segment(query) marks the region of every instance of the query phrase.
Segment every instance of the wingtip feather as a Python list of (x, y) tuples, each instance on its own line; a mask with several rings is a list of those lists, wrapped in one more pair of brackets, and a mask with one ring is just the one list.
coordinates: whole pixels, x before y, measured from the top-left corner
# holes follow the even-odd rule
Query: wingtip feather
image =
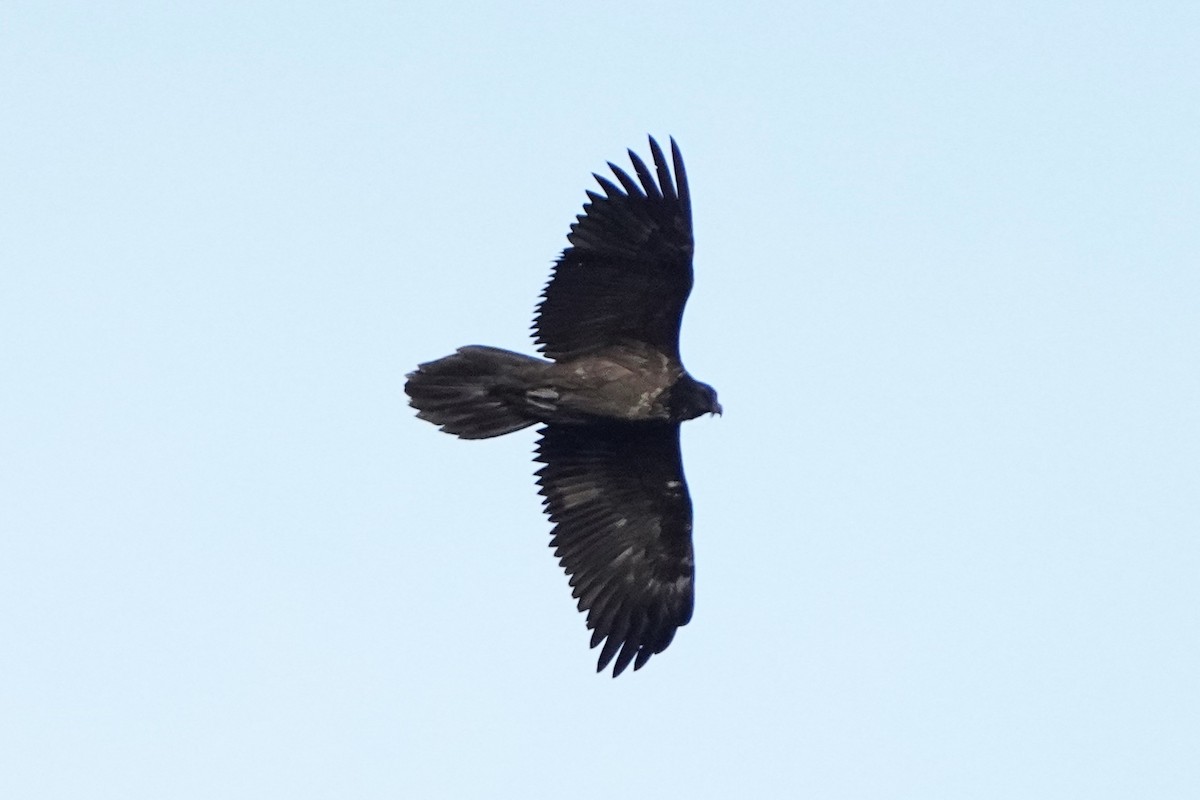
[(649, 141), (660, 186), (664, 196), (670, 199), (677, 199), (676, 190), (666, 158), (661, 147), (651, 135)]
[(662, 197), (662, 194), (653, 175), (641, 157), (630, 148), (628, 154), (635, 171), (640, 181), (646, 196), (658, 199)]
[(670, 136), (670, 141), (677, 194), (689, 223), (691, 219), (691, 210), (690, 193), (686, 171), (681, 152), (674, 138)]
[(607, 162), (609, 167), (625, 189), (625, 193), (631, 197), (641, 197), (645, 196), (643, 190), (633, 178), (624, 170), (611, 162)]
[(606, 198), (622, 197), (626, 194), (610, 180), (603, 176), (593, 173), (593, 176), (597, 182), (604, 190)]

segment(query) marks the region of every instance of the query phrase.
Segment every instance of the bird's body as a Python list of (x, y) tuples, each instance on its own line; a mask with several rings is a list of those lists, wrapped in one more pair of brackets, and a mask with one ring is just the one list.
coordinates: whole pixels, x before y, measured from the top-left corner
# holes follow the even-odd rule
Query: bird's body
[(654, 349), (642, 345), (604, 348), (570, 360), (553, 364), (547, 371), (552, 393), (558, 395), (556, 405), (569, 416), (588, 418), (616, 419), (628, 421), (668, 421), (670, 414), (666, 395), (683, 374), (682, 367)]
[(707, 413), (721, 413), (715, 390), (688, 375), (679, 358), (678, 332), (684, 306), (692, 284), (692, 244), (690, 198), (680, 153), (672, 140), (673, 175), (661, 147), (650, 139), (656, 175), (630, 150), (638, 181), (610, 163), (621, 187), (596, 175), (606, 194), (592, 193), (547, 286), (535, 320), (536, 340), (548, 360), (491, 347), (469, 346), (410, 372), (405, 388), (419, 416), (464, 439), (490, 438), (536, 424), (543, 424), (536, 459), (545, 465), (537, 472), (548, 515), (555, 526), (551, 542), (593, 631), (592, 647), (603, 642), (599, 670), (615, 657), (614, 676), (633, 663), (635, 670), (670, 643), (676, 629), (690, 621), (693, 601), (692, 510), (683, 474), (679, 448), (679, 423)]

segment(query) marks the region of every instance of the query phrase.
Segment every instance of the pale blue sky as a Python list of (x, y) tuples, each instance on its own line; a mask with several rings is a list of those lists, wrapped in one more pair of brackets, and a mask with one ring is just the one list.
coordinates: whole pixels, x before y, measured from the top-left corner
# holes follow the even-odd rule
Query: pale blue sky
[[(21, 798), (606, 798), (622, 795), (699, 798), (1194, 798), (1200, 778), (1200, 7), (1193, 3), (7, 3), (0, 16), (0, 797)], [(652, 134), (679, 140), (693, 182), (697, 284), (683, 324), (688, 368), (719, 389), (726, 416), (687, 425), (684, 456), (696, 508), (697, 614), (666, 653), (616, 680), (595, 674), (587, 633), (552, 555), (532, 476), (532, 431), (488, 442), (459, 442), (414, 419), (401, 394), (405, 371), (468, 342), (526, 349), (533, 305), (595, 172)]]

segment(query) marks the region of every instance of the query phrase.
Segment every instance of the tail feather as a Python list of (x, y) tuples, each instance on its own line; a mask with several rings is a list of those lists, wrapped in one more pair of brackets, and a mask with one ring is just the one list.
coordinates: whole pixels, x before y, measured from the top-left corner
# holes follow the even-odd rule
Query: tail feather
[(444, 431), (466, 439), (491, 438), (527, 427), (539, 421), (525, 412), (524, 394), (533, 377), (547, 364), (542, 360), (510, 351), (485, 346), (468, 346), (447, 357), (423, 364), (407, 376), (405, 390), (418, 417), (439, 426)]

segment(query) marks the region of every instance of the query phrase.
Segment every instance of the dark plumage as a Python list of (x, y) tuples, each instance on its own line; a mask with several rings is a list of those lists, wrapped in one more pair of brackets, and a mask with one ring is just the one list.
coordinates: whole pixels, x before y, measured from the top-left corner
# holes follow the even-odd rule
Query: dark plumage
[(672, 139), (670, 163), (654, 138), (649, 139), (654, 170), (629, 150), (636, 178), (609, 162), (618, 184), (596, 174), (603, 193), (590, 192), (543, 294), (533, 326), (537, 347), (550, 361), (490, 347), (468, 346), (447, 357), (418, 366), (404, 387), (418, 416), (463, 439), (488, 438), (542, 423), (537, 449), (538, 482), (553, 529), (551, 542), (592, 632), (591, 647), (602, 645), (598, 671), (614, 660), (614, 677), (632, 663), (636, 670), (669, 645), (677, 628), (689, 622), (693, 606), (692, 508), (681, 464), (679, 424), (706, 413), (721, 413), (715, 390), (688, 375), (679, 356), (679, 328), (692, 283), (693, 240), (688, 182), (678, 147)]

